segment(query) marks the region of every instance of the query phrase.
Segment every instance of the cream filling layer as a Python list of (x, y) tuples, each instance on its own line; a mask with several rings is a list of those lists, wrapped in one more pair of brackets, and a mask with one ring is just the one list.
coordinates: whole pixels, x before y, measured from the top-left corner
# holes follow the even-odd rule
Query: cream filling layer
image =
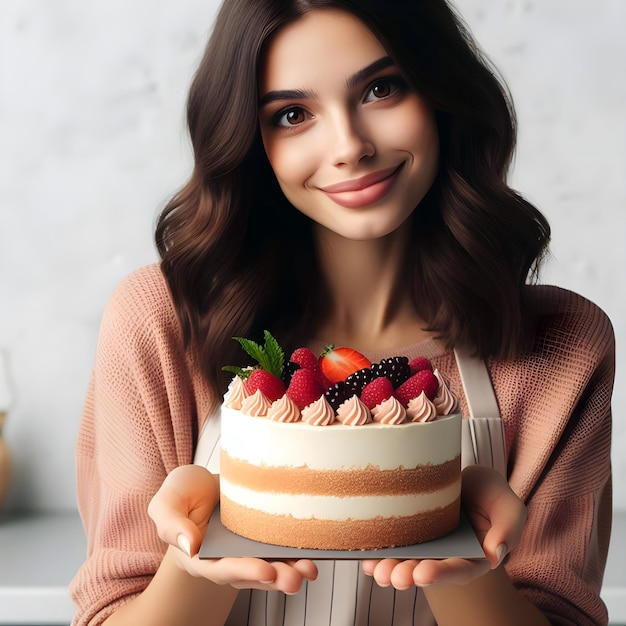
[(231, 458), (249, 462), (254, 465), (281, 467), (307, 467), (311, 469), (348, 469), (371, 466), (384, 470), (402, 467), (408, 469), (424, 464), (436, 465), (453, 459), (460, 455), (461, 445), (461, 418), (460, 414), (440, 418), (432, 422), (386, 425), (373, 422), (360, 426), (348, 426), (337, 423), (327, 426), (312, 426), (302, 422), (290, 423), (273, 422), (263, 417), (252, 417), (222, 406), (221, 421), (221, 445)]
[(330, 520), (369, 519), (380, 516), (383, 510), (385, 517), (408, 516), (446, 506), (452, 503), (460, 496), (461, 488), (460, 480), (442, 490), (427, 494), (417, 494), (390, 496), (367, 496), (345, 497), (295, 495), (254, 491), (240, 487), (220, 477), (220, 488), (223, 495), (238, 504), (274, 515), (289, 515), (298, 519), (326, 519)]

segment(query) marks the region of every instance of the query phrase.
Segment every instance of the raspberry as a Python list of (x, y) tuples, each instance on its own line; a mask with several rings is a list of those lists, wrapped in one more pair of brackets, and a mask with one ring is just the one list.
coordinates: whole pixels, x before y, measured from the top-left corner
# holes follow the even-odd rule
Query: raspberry
[(248, 393), (252, 394), (258, 389), (272, 402), (283, 396), (285, 392), (285, 386), (281, 379), (275, 376), (269, 372), (261, 369), (254, 369), (251, 373), (247, 380), (246, 387)]
[(410, 377), (411, 373), (407, 356), (397, 356), (392, 358), (383, 359), (378, 363), (372, 365), (371, 368), (377, 378), (383, 376), (389, 379), (393, 385), (394, 389), (398, 387)]
[(385, 377), (378, 377), (365, 385), (361, 393), (361, 400), (370, 410), (384, 401), (394, 395), (393, 385), (389, 379)]
[(430, 360), (423, 356), (419, 356), (409, 361), (409, 365), (412, 375), (419, 371), (427, 369), (427, 370), (434, 371)]
[(399, 401), (407, 406), (410, 400), (418, 396), (424, 391), (426, 396), (433, 401), (438, 389), (439, 383), (432, 371), (426, 369), (417, 372), (395, 390), (395, 394)]
[(289, 385), (285, 394), (299, 407), (300, 411), (310, 404), (314, 402), (323, 395), (323, 390), (315, 373), (310, 370), (302, 368), (294, 372)]

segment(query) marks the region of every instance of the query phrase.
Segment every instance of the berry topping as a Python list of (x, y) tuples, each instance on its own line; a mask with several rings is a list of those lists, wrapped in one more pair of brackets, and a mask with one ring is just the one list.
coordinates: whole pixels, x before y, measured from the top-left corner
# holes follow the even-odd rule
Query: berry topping
[(385, 377), (379, 377), (366, 384), (362, 390), (360, 399), (370, 410), (380, 404), (394, 395), (394, 389), (390, 380)]
[(376, 377), (384, 376), (390, 380), (394, 388), (397, 388), (409, 378), (411, 373), (407, 356), (396, 356), (387, 359), (383, 359), (378, 363), (373, 364), (371, 368)]
[(343, 347), (336, 348), (331, 344), (325, 348), (319, 360), (323, 374), (327, 377), (331, 384), (341, 381), (345, 381), (348, 376), (361, 369), (370, 367), (371, 363), (363, 354), (351, 348)]
[(395, 390), (395, 394), (399, 401), (406, 407), (410, 400), (420, 395), (423, 391), (429, 400), (433, 400), (438, 390), (439, 382), (431, 370), (421, 370), (414, 374), (406, 381)]
[(298, 407), (301, 410), (321, 397), (324, 392), (315, 373), (310, 370), (302, 368), (294, 372), (289, 385), (285, 393)]
[(355, 372), (347, 377), (345, 381), (346, 387), (352, 392), (350, 395), (354, 394), (360, 396), (363, 387), (377, 377), (370, 367), (366, 367)]
[(329, 388), (332, 384), (322, 372), (319, 360), (311, 350), (303, 347), (295, 350), (290, 357), (290, 361), (296, 363), (303, 369), (307, 369), (313, 371), (316, 375), (321, 386), (325, 390)]
[(427, 370), (434, 371), (430, 360), (423, 356), (419, 356), (409, 361), (409, 366), (412, 374), (422, 370)]
[(246, 390), (251, 396), (255, 391), (260, 390), (269, 401), (273, 402), (281, 397), (285, 394), (286, 388), (282, 380), (269, 372), (262, 369), (253, 369), (246, 382)]
[(309, 348), (302, 347), (295, 350), (290, 357), (290, 361), (297, 364), (302, 368), (314, 371), (319, 371), (320, 367), (318, 359), (314, 353)]
[(292, 361), (288, 361), (284, 366), (281, 373), (281, 379), (286, 386), (288, 386), (290, 382), (294, 372), (301, 368), (299, 364)]
[(330, 387), (324, 394), (326, 399), (336, 413), (340, 406), (354, 394), (354, 393), (347, 385), (345, 381), (339, 381)]

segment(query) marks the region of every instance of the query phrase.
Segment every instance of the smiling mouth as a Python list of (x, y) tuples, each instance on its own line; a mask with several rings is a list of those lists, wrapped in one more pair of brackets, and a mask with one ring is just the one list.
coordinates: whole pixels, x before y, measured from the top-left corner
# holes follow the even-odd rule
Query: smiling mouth
[(360, 178), (342, 182), (318, 188), (336, 203), (347, 208), (357, 208), (370, 205), (382, 199), (391, 189), (396, 180), (398, 175), (404, 164), (372, 173)]

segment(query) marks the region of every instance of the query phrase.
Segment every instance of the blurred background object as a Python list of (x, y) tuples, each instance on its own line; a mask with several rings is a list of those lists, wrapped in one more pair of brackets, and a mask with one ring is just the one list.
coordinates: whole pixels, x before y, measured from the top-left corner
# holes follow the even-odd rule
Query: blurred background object
[(8, 415), (11, 404), (12, 397), (10, 387), (8, 365), (8, 356), (5, 350), (0, 348), (0, 510), (2, 510), (10, 488), (11, 480), (11, 471), (12, 467), (11, 456), (8, 446), (3, 436), (4, 425)]

